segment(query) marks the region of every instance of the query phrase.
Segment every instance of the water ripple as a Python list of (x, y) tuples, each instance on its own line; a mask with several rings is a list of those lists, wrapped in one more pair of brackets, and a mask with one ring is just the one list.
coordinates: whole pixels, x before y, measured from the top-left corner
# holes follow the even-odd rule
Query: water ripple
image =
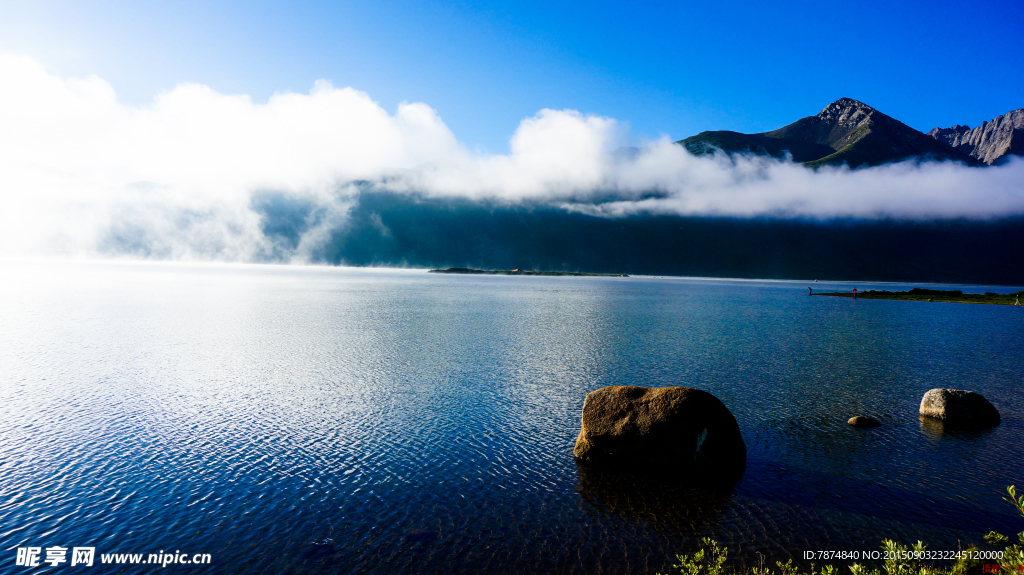
[[(212, 554), (216, 572), (337, 573), (629, 573), (665, 571), (673, 556), (711, 535), (729, 546), (740, 565), (797, 557), (804, 548), (875, 549), (882, 537), (927, 540), (933, 549), (953, 548), (991, 529), (1014, 533), (1024, 527), (1000, 498), (1003, 487), (1024, 476), (1017, 450), (1024, 436), (1019, 404), (1023, 325), (1014, 309), (806, 297), (801, 283), (680, 280), (431, 276), (420, 272), (305, 268), (7, 263), (0, 329), (0, 543), (11, 558), (0, 562), (0, 573), (14, 572), (14, 547), (95, 545), (99, 552), (152, 553), (171, 549)], [(736, 485), (708, 492), (681, 485), (587, 475), (570, 458), (585, 393), (611, 384), (695, 386), (715, 393), (734, 411), (749, 448), (748, 471)], [(922, 392), (941, 385), (982, 390), (1007, 417), (999, 427), (980, 433), (955, 433), (919, 422), (915, 413)], [(860, 431), (844, 423), (854, 413), (878, 417), (884, 427)]]

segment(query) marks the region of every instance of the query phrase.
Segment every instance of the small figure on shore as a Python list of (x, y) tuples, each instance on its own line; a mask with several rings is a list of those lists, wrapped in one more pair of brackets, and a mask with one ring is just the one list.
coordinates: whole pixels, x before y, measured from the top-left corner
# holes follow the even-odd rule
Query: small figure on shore
[(855, 288), (853, 288), (853, 298), (856, 299), (857, 297), (857, 289)]
[(1021, 304), (1019, 300), (1019, 294), (1016, 295), (1015, 303), (1014, 305), (1016, 306), (1020, 306)]
[(812, 288), (810, 287), (808, 287), (809, 293), (809, 295), (812, 295)]

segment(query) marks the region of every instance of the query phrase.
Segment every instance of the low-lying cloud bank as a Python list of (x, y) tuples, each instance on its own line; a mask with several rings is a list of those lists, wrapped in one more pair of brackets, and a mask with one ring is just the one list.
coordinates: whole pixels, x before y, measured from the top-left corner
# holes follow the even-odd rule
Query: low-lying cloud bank
[[(402, 103), (392, 115), (362, 92), (319, 81), (308, 94), (281, 93), (260, 104), (243, 95), (224, 95), (202, 85), (184, 84), (157, 96), (149, 106), (134, 107), (119, 103), (112, 87), (100, 78), (66, 79), (55, 77), (29, 56), (0, 55), (0, 73), (6, 88), (0, 91), (0, 254), (128, 254), (162, 258), (243, 261), (308, 261), (347, 225), (351, 209), (366, 188), (433, 199), (446, 198), (502, 205), (544, 205), (568, 212), (615, 218), (637, 215), (898, 219), (1001, 218), (1024, 214), (1024, 160), (981, 169), (946, 163), (904, 163), (868, 169), (825, 168), (813, 172), (794, 163), (753, 156), (694, 157), (664, 137), (628, 154), (619, 149), (626, 135), (614, 120), (570, 111), (543, 110), (522, 122), (510, 141), (510, 153), (493, 155), (471, 152), (457, 140), (435, 111), (423, 103)], [(308, 206), (291, 217), (302, 219), (301, 235), (283, 244), (269, 229), (262, 203), (270, 196), (279, 202)]]

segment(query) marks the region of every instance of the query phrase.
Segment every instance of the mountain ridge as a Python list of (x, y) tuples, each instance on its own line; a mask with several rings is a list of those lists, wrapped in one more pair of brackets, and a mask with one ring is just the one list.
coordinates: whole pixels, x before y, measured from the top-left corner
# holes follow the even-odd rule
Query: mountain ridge
[(849, 98), (840, 98), (823, 109), (817, 115), (805, 117), (779, 129), (756, 134), (722, 131), (707, 131), (676, 142), (696, 155), (703, 155), (720, 150), (729, 153), (751, 153), (781, 157), (788, 155), (795, 161), (814, 168), (826, 165), (873, 166), (915, 158), (924, 160), (955, 161), (974, 166), (984, 165), (982, 161), (937, 139), (912, 128), (862, 102)]
[(1014, 110), (988, 121), (982, 122), (981, 126), (973, 128), (965, 125), (958, 125), (948, 128), (934, 128), (926, 134), (989, 165), (1001, 163), (1007, 160), (1010, 155), (1024, 155), (1024, 108)]

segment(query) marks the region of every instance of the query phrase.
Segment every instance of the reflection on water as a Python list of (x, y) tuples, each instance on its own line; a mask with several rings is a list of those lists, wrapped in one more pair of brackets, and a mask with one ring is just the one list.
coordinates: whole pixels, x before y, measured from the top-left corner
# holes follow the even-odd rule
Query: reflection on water
[(961, 439), (969, 441), (976, 440), (982, 440), (989, 435), (993, 433), (995, 426), (978, 426), (959, 424), (951, 424), (946, 421), (924, 416), (919, 416), (919, 422), (922, 433), (933, 439), (948, 439), (952, 440)]
[(684, 535), (702, 531), (722, 515), (732, 496), (734, 484), (729, 482), (714, 486), (692, 485), (671, 474), (624, 473), (577, 463), (579, 475), (579, 493), (583, 501), (601, 513), (609, 513), (622, 520), (646, 522), (656, 529)]
[[(416, 271), (244, 266), (4, 262), (0, 318), (0, 548), (13, 555), (16, 546), (96, 545), (98, 552), (147, 553), (170, 549), (211, 554), (218, 572), (357, 573), (495, 572), (626, 573), (665, 571), (675, 553), (692, 550), (705, 535), (722, 541), (741, 565), (799, 556), (806, 549), (874, 549), (883, 537), (928, 541), (932, 549), (955, 549), (993, 528), (1008, 534), (1024, 528), (1001, 498), (1005, 486), (1024, 478), (1024, 425), (1019, 410), (1024, 357), (1024, 316), (1013, 308), (807, 296), (803, 283), (633, 278), (482, 277), (439, 276)], [(748, 471), (731, 489), (708, 491), (650, 478), (626, 478), (578, 469), (571, 455), (585, 393), (606, 385), (693, 386), (714, 393), (734, 412), (748, 449)], [(916, 416), (922, 393), (934, 387), (974, 388), (1004, 414), (1000, 426), (980, 432), (938, 429)], [(845, 423), (857, 414), (877, 417), (884, 426), (866, 431)], [(0, 561), (0, 573), (13, 572), (13, 561)]]

